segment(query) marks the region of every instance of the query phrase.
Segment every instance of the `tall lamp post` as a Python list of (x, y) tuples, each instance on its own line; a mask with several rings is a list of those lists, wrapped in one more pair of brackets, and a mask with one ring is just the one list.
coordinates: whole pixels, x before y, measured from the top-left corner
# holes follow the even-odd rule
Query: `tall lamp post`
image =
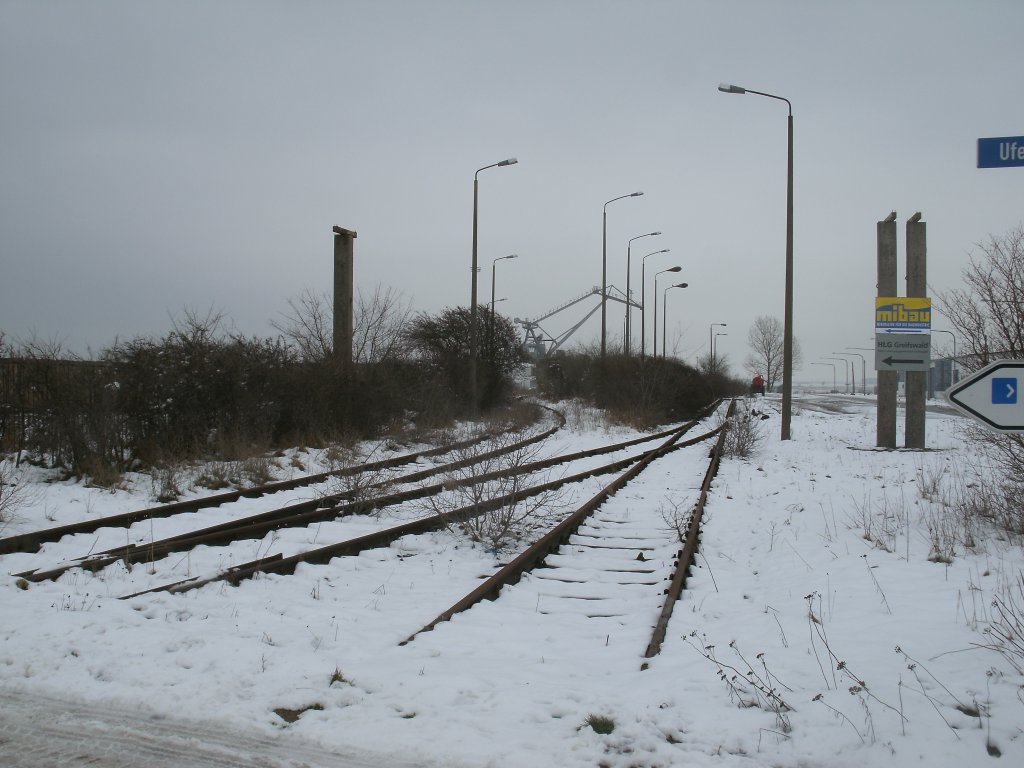
[(687, 288), (689, 284), (684, 282), (678, 284), (672, 285), (665, 288), (663, 292), (663, 332), (662, 359), (664, 360), (666, 356), (665, 351), (667, 335), (667, 292), (674, 288)]
[[(866, 382), (866, 361), (865, 356), (857, 352), (848, 352), (847, 354), (860, 357), (862, 364), (862, 394), (867, 395)], [(856, 349), (848, 347), (845, 349)], [(845, 353), (836, 353), (840, 355)], [(866, 349), (865, 349), (865, 351), (871, 351)]]
[(518, 258), (518, 254), (510, 254), (510, 255), (499, 257), (493, 260), (492, 265), (492, 276), (491, 297), (490, 308), (492, 316), (493, 317), (495, 299), (496, 269), (496, 265), (498, 261)]
[(642, 322), (641, 331), (641, 357), (645, 357), (645, 309), (646, 305), (645, 284), (645, 263), (647, 258), (654, 255), (670, 252), (671, 249), (663, 249), (645, 255), (642, 259), (641, 292), (641, 318)]
[(953, 357), (951, 365), (951, 386), (957, 382), (956, 373), (956, 364), (957, 360), (956, 345), (956, 337), (953, 331), (933, 329), (931, 333), (944, 333), (948, 334), (952, 337), (953, 351)]
[[(659, 231), (639, 235), (629, 239), (627, 245), (627, 254), (626, 311), (624, 353), (627, 357), (630, 355), (631, 335), (631, 303), (631, 244), (634, 240), (651, 236), (658, 236), (663, 234)], [(644, 300), (641, 297), (641, 306)]]
[(660, 274), (667, 273), (677, 273), (681, 271), (681, 266), (677, 265), (660, 271), (655, 274), (654, 281), (654, 315), (653, 320), (654, 340), (652, 350), (652, 357), (657, 360), (657, 279)]
[(512, 165), (518, 162), (516, 158), (510, 158), (478, 169), (474, 175), (473, 203), (472, 242), (470, 342), (469, 359), (470, 401), (471, 411), (475, 417), (478, 407), (476, 366), (478, 341), (477, 318), (477, 289), (478, 259), (477, 255), (478, 235), (478, 177), (481, 172), (490, 168)]
[(713, 358), (716, 362), (716, 368), (717, 366), (717, 341), (718, 337), (723, 336), (729, 334), (726, 332), (717, 332), (714, 334), (713, 353)]
[(511, 254), (506, 256), (495, 258), (492, 262), (492, 279), (490, 309), (490, 314), (488, 328), (488, 345), (492, 358), (494, 353), (493, 344), (493, 337), (495, 320), (496, 270), (496, 265), (498, 261), (518, 258), (518, 254)]
[[(852, 383), (851, 392), (856, 395), (856, 382), (854, 361), (849, 360), (850, 369), (849, 370)], [(847, 357), (857, 355), (857, 353), (843, 352), (837, 352), (833, 351), (831, 354), (846, 358)], [(863, 369), (862, 374), (863, 376)], [(863, 388), (863, 381), (862, 386)]]
[(726, 93), (737, 94), (749, 93), (786, 102), (788, 109), (787, 196), (787, 224), (786, 247), (785, 290), (783, 383), (781, 429), (781, 440), (789, 440), (791, 435), (792, 398), (793, 336), (793, 118), (791, 101), (783, 97), (728, 84), (720, 84), (719, 90)]
[[(603, 233), (602, 256), (602, 287), (601, 310), (601, 338), (600, 349), (602, 363), (606, 356), (607, 299), (607, 208), (610, 203), (629, 197), (643, 196), (642, 190), (632, 193), (614, 198), (606, 202), (603, 209)], [(627, 297), (627, 308), (628, 306), (628, 295)]]
[(827, 366), (831, 367), (833, 371), (833, 392), (836, 388), (836, 367), (834, 363), (826, 363), (822, 362), (812, 361), (812, 364)]
[[(859, 350), (862, 352), (868, 352), (877, 353), (876, 348), (851, 347), (847, 347), (844, 349), (853, 350)], [(862, 379), (865, 385), (865, 394), (867, 394), (866, 389), (866, 371), (865, 367), (863, 363), (865, 359), (862, 354)], [(877, 390), (877, 378), (876, 380), (876, 392)]]
[(712, 372), (715, 370), (715, 360), (713, 328), (717, 326), (723, 327), (727, 327), (727, 323), (713, 323), (709, 325), (709, 371)]
[(844, 381), (845, 392), (849, 393), (850, 383), (850, 377), (853, 367), (852, 361), (845, 358), (833, 357), (826, 357), (825, 360), (831, 360), (843, 363)]

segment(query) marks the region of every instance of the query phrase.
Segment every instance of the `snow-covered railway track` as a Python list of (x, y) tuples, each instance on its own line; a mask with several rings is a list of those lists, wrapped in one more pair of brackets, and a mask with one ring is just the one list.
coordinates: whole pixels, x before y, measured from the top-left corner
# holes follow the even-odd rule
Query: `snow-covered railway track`
[[(148, 586), (144, 590), (186, 591), (199, 584), (220, 581), (236, 583), (259, 572), (289, 573), (298, 562), (324, 562), (335, 556), (356, 554), (367, 549), (387, 545), (403, 536), (444, 527), (447, 521), (434, 516), (383, 529), (378, 521), (357, 523), (349, 528), (352, 532), (346, 540), (332, 545), (293, 553), (262, 551), (260, 539), (285, 528), (309, 527), (351, 516), (365, 516), (368, 512), (397, 506), (443, 492), (452, 483), (450, 479), (343, 504), (302, 503), (158, 540), (154, 538), (135, 544), (128, 544), (66, 561), (55, 567), (28, 569), (14, 575), (32, 581), (54, 579), (76, 568), (97, 572), (112, 566), (130, 570), (133, 563), (147, 563), (152, 576), (174, 572), (176, 564), (167, 561), (171, 554), (203, 548), (209, 563), (209, 548), (223, 548), (215, 561), (226, 565), (214, 577), (192, 577), (156, 587)], [(668, 430), (656, 434), (525, 464), (514, 469), (517, 473), (528, 474), (558, 466), (568, 467), (582, 459), (625, 450), (633, 446), (660, 439), (674, 431)], [(598, 474), (621, 470), (640, 457), (632, 456), (561, 479), (556, 485), (574, 482)], [(464, 459), (403, 477), (408, 485), (448, 471), (455, 466), (471, 464), (471, 460)], [(256, 559), (247, 561), (237, 542), (257, 540)], [(480, 475), (460, 480), (464, 483), (481, 481)], [(495, 476), (509, 473), (508, 469), (491, 474)], [(494, 455), (499, 450), (477, 455)], [(525, 441), (516, 441), (515, 446), (520, 447)]]
[[(106, 528), (127, 528), (141, 522), (172, 517), (220, 507), (246, 499), (254, 499), (348, 478), (350, 485), (359, 485), (358, 477), (370, 477), (379, 473), (415, 464), (422, 459), (437, 457), (471, 448), (506, 433), (483, 433), (464, 440), (377, 461), (226, 492), (180, 501), (173, 502), (105, 517), (83, 520), (56, 527), (42, 529), (0, 539), (0, 555), (22, 552), (38, 552), (43, 544), (56, 542), (67, 536), (93, 533)], [(348, 492), (334, 493), (325, 492), (305, 502), (288, 507), (288, 514), (296, 514), (329, 504), (338, 504), (350, 499), (352, 494)], [(542, 441), (561, 429), (565, 423), (564, 415), (544, 406), (538, 408), (554, 413), (557, 420), (555, 425), (537, 434), (530, 435), (495, 450), (507, 451)], [(446, 470), (447, 464), (407, 475), (401, 480), (412, 482)]]
[[(403, 645), (485, 601), (492, 601), (479, 618), (490, 626), (533, 622), (546, 642), (557, 636), (566, 656), (572, 655), (573, 643), (609, 642), (613, 631), (619, 639), (626, 633), (646, 659), (658, 654), (675, 603), (681, 593), (696, 550), (700, 522), (711, 481), (717, 471), (725, 434), (721, 427), (678, 444), (679, 434), (653, 449), (533, 545), (404, 641)], [(692, 471), (692, 506), (683, 530), (673, 528), (662, 518), (648, 514), (640, 519), (632, 513), (627, 502), (613, 497), (641, 472), (665, 472), (666, 461), (659, 467), (657, 461), (683, 448), (690, 449), (683, 463)], [(700, 449), (713, 438), (713, 446), (708, 453)], [(503, 620), (495, 615), (502, 610), (509, 616)]]
[[(699, 422), (691, 421), (671, 430), (623, 442), (529, 463), (515, 469), (518, 474), (530, 476), (553, 467), (574, 468), (573, 473), (525, 487), (518, 487), (512, 493), (479, 500), (466, 507), (419, 517), (397, 525), (382, 527), (379, 521), (350, 519), (345, 525), (350, 534), (340, 541), (311, 549), (302, 549), (291, 554), (280, 552), (265, 554), (251, 561), (229, 567), (207, 577), (193, 577), (149, 588), (126, 596), (133, 597), (150, 592), (184, 593), (218, 581), (235, 585), (261, 574), (289, 575), (300, 565), (323, 565), (339, 557), (353, 557), (369, 550), (389, 547), (404, 538), (442, 529), (524, 500), (599, 476), (621, 471), (646, 460), (652, 453), (663, 451)], [(615, 452), (622, 453), (633, 446), (657, 440), (657, 447), (617, 458), (610, 462), (594, 466), (592, 462), (580, 470), (580, 463), (598, 456)], [(462, 479), (459, 483), (482, 483), (508, 473), (508, 469)], [(448, 483), (440, 483), (415, 492), (417, 497), (449, 491)], [(704, 440), (704, 435), (686, 444)]]

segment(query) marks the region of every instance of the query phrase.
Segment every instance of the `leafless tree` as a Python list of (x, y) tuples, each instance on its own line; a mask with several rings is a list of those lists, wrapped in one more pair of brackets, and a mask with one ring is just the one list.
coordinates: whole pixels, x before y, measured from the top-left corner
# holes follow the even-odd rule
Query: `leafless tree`
[[(987, 242), (977, 244), (978, 253), (973, 254), (964, 270), (962, 287), (938, 293), (938, 307), (954, 327), (961, 342), (958, 359), (961, 368), (970, 373), (997, 359), (1024, 359), (1024, 227), (1019, 226), (1000, 236), (990, 236)], [(1019, 500), (1024, 497), (1024, 434), (996, 434), (980, 427), (969, 431), (970, 437), (993, 457), (1003, 479), (993, 510), (997, 523), (1018, 533), (1024, 533), (1024, 507)]]
[[(784, 325), (778, 318), (763, 315), (757, 317), (748, 334), (748, 342), (752, 351), (744, 361), (745, 369), (750, 373), (764, 376), (768, 390), (772, 390), (781, 379), (784, 359)], [(793, 368), (798, 368), (802, 360), (802, 355), (798, 340), (793, 338)]]
[(228, 322), (226, 313), (215, 309), (211, 306), (203, 316), (195, 307), (185, 307), (182, 317), (172, 317), (172, 333), (169, 337), (181, 343), (187, 349), (204, 349), (214, 344), (222, 337)]
[(330, 299), (326, 293), (316, 293), (306, 288), (299, 296), (288, 300), (290, 311), (283, 314), (282, 320), (271, 320), (270, 324), (298, 349), (302, 359), (311, 362), (323, 362), (331, 357), (333, 349), (333, 330)]
[(709, 353), (697, 357), (696, 364), (699, 371), (709, 376), (720, 376), (724, 377), (729, 375), (730, 364), (728, 355), (724, 353), (717, 353), (713, 356)]
[(959, 362), (964, 371), (974, 371), (997, 359), (1024, 359), (1024, 227), (1018, 227), (999, 237), (991, 235), (989, 241), (976, 246), (981, 253), (971, 256), (969, 264), (963, 271), (963, 287), (939, 293), (939, 308), (955, 328), (960, 339)]
[[(404, 356), (404, 330), (411, 316), (411, 304), (403, 295), (393, 289), (377, 286), (371, 294), (357, 293), (354, 315), (353, 342), (353, 360), (362, 363), (373, 363)], [(282, 320), (272, 320), (270, 324), (298, 349), (303, 359), (312, 362), (324, 362), (333, 355), (333, 307), (331, 297), (326, 293), (317, 293), (307, 289), (299, 296), (288, 300), (290, 311), (283, 314)]]
[(356, 362), (374, 363), (406, 356), (405, 332), (412, 314), (412, 303), (402, 294), (391, 288), (384, 288), (378, 285), (369, 296), (358, 291), (354, 322), (353, 357)]

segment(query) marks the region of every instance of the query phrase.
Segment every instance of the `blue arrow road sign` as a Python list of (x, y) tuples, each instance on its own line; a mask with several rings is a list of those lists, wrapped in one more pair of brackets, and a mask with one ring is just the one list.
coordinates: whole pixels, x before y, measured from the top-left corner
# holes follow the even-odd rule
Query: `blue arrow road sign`
[(978, 139), (978, 168), (990, 168), (1024, 166), (1024, 136), (1008, 137), (984, 138)]
[(1019, 394), (1024, 383), (1024, 360), (1013, 360), (996, 362), (980, 370), (957, 384), (948, 391), (947, 399), (956, 408), (992, 428), (1002, 432), (1024, 432), (1024, 400)]

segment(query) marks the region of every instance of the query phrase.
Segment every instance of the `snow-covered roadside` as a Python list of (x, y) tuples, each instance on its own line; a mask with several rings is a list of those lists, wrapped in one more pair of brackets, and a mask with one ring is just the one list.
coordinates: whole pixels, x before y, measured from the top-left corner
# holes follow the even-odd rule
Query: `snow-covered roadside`
[[(929, 414), (927, 453), (875, 452), (872, 403), (853, 397), (835, 414), (810, 397), (794, 417), (794, 441), (779, 442), (776, 418), (765, 422), (767, 441), (756, 458), (724, 461), (706, 512), (700, 561), (675, 612), (662, 653), (641, 673), (642, 637), (655, 616), (605, 632), (606, 639), (554, 664), (555, 632), (526, 611), (514, 622), (494, 604), (485, 604), (403, 647), (396, 644), (432, 617), (458, 585), (494, 569), (494, 557), (442, 534), (409, 537), (398, 546), (299, 570), (294, 578), (269, 577), (234, 588), (211, 586), (193, 593), (115, 600), (117, 575), (76, 573), (22, 591), (8, 577), (0, 585), (0, 689), (26, 697), (34, 693), (115, 710), (137, 706), (268, 739), (285, 730), (314, 747), (386, 753), (406, 761), (502, 766), (800, 765), (924, 764), (958, 766), (988, 760), (987, 743), (1012, 762), (1024, 755), (1024, 681), (1000, 655), (977, 647), (994, 590), (1024, 567), (1021, 551), (989, 536), (973, 553), (958, 550), (951, 564), (931, 562), (926, 521), (935, 508), (918, 489), (965, 463), (956, 416)], [(688, 500), (678, 453), (663, 460), (611, 500), (607, 513), (664, 526), (663, 511)], [(27, 527), (47, 525), (46, 514), (88, 495), (78, 486), (64, 484), (43, 503), (20, 510)], [(741, 686), (706, 656), (769, 681), (786, 706), (738, 706), (758, 699), (749, 679)], [(609, 436), (595, 431), (563, 438), (573, 449), (605, 441)], [(602, 736), (583, 724), (590, 714), (611, 718), (615, 730)], [(272, 711), (314, 706), (289, 726)], [(146, 504), (137, 496), (116, 501), (127, 510)], [(489, 615), (504, 623), (488, 629)]]

